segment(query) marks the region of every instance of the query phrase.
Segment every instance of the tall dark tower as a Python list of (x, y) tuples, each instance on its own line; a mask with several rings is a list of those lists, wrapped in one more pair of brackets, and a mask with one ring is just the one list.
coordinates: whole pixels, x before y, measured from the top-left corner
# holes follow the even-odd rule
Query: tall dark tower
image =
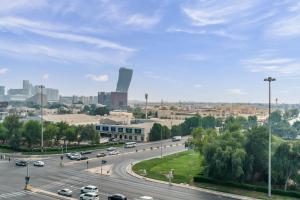
[(119, 71), (119, 75), (116, 91), (117, 92), (127, 93), (129, 88), (132, 77), (133, 71), (132, 69), (124, 68), (120, 68)]

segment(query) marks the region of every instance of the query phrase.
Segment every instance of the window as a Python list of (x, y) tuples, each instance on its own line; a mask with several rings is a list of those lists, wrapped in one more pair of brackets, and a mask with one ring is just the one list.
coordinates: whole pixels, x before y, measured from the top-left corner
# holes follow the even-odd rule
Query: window
[(137, 136), (134, 136), (134, 140), (137, 141)]
[(127, 135), (124, 135), (124, 139), (127, 139)]
[(103, 125), (102, 130), (107, 132), (108, 130), (109, 132), (109, 127), (105, 126), (104, 127)]
[(144, 141), (144, 137), (141, 137), (141, 141)]
[(126, 133), (132, 133), (132, 128), (126, 128)]
[(135, 133), (138, 134), (140, 134), (141, 133), (141, 129), (135, 129)]
[(111, 132), (116, 132), (116, 127), (111, 127)]
[(129, 140), (132, 140), (132, 136), (129, 136)]
[(122, 133), (123, 132), (123, 128), (118, 128), (118, 132), (120, 133), (121, 132)]
[(100, 126), (96, 126), (96, 130), (100, 131), (101, 129), (101, 127)]
[(119, 138), (122, 139), (122, 135), (120, 135)]

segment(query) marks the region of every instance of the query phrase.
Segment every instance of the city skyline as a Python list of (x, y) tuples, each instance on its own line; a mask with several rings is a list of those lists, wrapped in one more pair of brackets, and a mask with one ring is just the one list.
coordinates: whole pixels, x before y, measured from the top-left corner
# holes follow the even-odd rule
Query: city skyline
[(6, 86), (6, 90), (10, 88), (19, 88), (22, 80), (29, 80), (35, 85), (43, 84), (51, 88), (58, 88), (63, 96), (81, 95), (96, 96), (98, 91), (113, 91), (117, 82), (117, 71), (121, 66), (134, 69), (134, 74), (128, 94), (129, 100), (144, 100), (144, 94), (148, 93), (150, 102), (162, 100), (173, 102), (183, 101), (206, 102), (267, 102), (267, 86), (262, 79), (268, 76), (274, 76), (277, 80), (273, 85), (273, 97), (278, 99), (278, 103), (299, 103), (300, 97), (297, 93), (300, 81), (300, 59), (297, 54), (300, 31), (300, 2), (288, 1), (257, 1), (218, 1), (143, 1), (135, 2), (131, 1), (113, 2), (104, 0), (84, 2), (80, 1), (55, 1), (33, 0), (29, 5), (27, 0), (5, 1), (1, 4), (0, 13), (0, 84)]

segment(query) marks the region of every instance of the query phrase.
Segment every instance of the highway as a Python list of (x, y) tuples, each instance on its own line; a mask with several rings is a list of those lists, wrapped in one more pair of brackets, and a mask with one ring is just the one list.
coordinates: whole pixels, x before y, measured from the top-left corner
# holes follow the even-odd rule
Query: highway
[[(80, 193), (80, 188), (87, 185), (96, 185), (99, 189), (100, 199), (106, 199), (109, 194), (120, 193), (126, 195), (128, 199), (134, 199), (143, 195), (151, 196), (155, 199), (163, 200), (180, 199), (184, 200), (225, 199), (230, 199), (224, 197), (195, 190), (164, 184), (149, 182), (142, 179), (138, 179), (126, 173), (126, 167), (134, 162), (161, 155), (160, 142), (142, 144), (135, 148), (129, 149), (119, 148), (120, 154), (113, 156), (107, 156), (103, 158), (95, 158), (98, 152), (94, 152), (89, 155), (89, 160), (88, 169), (99, 167), (102, 159), (107, 161), (107, 166), (111, 166), (110, 175), (103, 175), (92, 173), (87, 171), (87, 161), (71, 161), (65, 158), (63, 162), (63, 167), (60, 166), (60, 157), (56, 155), (41, 158), (45, 163), (45, 167), (35, 167), (30, 165), (29, 170), (29, 174), (31, 178), (30, 183), (33, 188), (32, 192), (24, 191), (25, 182), (25, 178), (27, 171), (26, 167), (17, 167), (12, 159), (10, 163), (7, 161), (0, 161), (0, 199), (30, 199), (35, 200), (42, 199), (79, 199)], [(168, 154), (183, 151), (184, 149), (183, 141), (177, 142), (167, 140), (163, 142), (163, 154)], [(57, 190), (69, 187), (73, 192), (73, 198), (66, 198), (57, 196)], [(104, 165), (102, 169), (108, 169)]]

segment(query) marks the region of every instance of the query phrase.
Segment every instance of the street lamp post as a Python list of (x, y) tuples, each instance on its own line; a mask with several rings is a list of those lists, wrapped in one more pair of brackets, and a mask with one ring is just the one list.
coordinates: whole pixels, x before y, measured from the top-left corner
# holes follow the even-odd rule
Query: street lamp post
[(268, 77), (263, 80), (267, 82), (268, 82), (269, 86), (269, 117), (268, 121), (269, 125), (269, 153), (268, 158), (269, 156), (268, 161), (268, 196), (271, 197), (271, 135), (272, 137), (271, 132), (271, 82), (276, 81), (276, 79), (271, 77)]
[(162, 153), (163, 155), (162, 148), (162, 132), (163, 126), (161, 126), (161, 160), (162, 158)]
[(40, 106), (41, 110), (41, 152), (43, 152), (44, 148), (44, 144), (43, 139), (44, 141), (43, 134), (43, 130), (44, 132), (43, 127), (43, 89), (46, 88), (42, 85), (39, 86), (39, 87), (41, 91), (40, 90), (41, 94), (41, 97), (40, 95), (41, 101), (41, 108)]

